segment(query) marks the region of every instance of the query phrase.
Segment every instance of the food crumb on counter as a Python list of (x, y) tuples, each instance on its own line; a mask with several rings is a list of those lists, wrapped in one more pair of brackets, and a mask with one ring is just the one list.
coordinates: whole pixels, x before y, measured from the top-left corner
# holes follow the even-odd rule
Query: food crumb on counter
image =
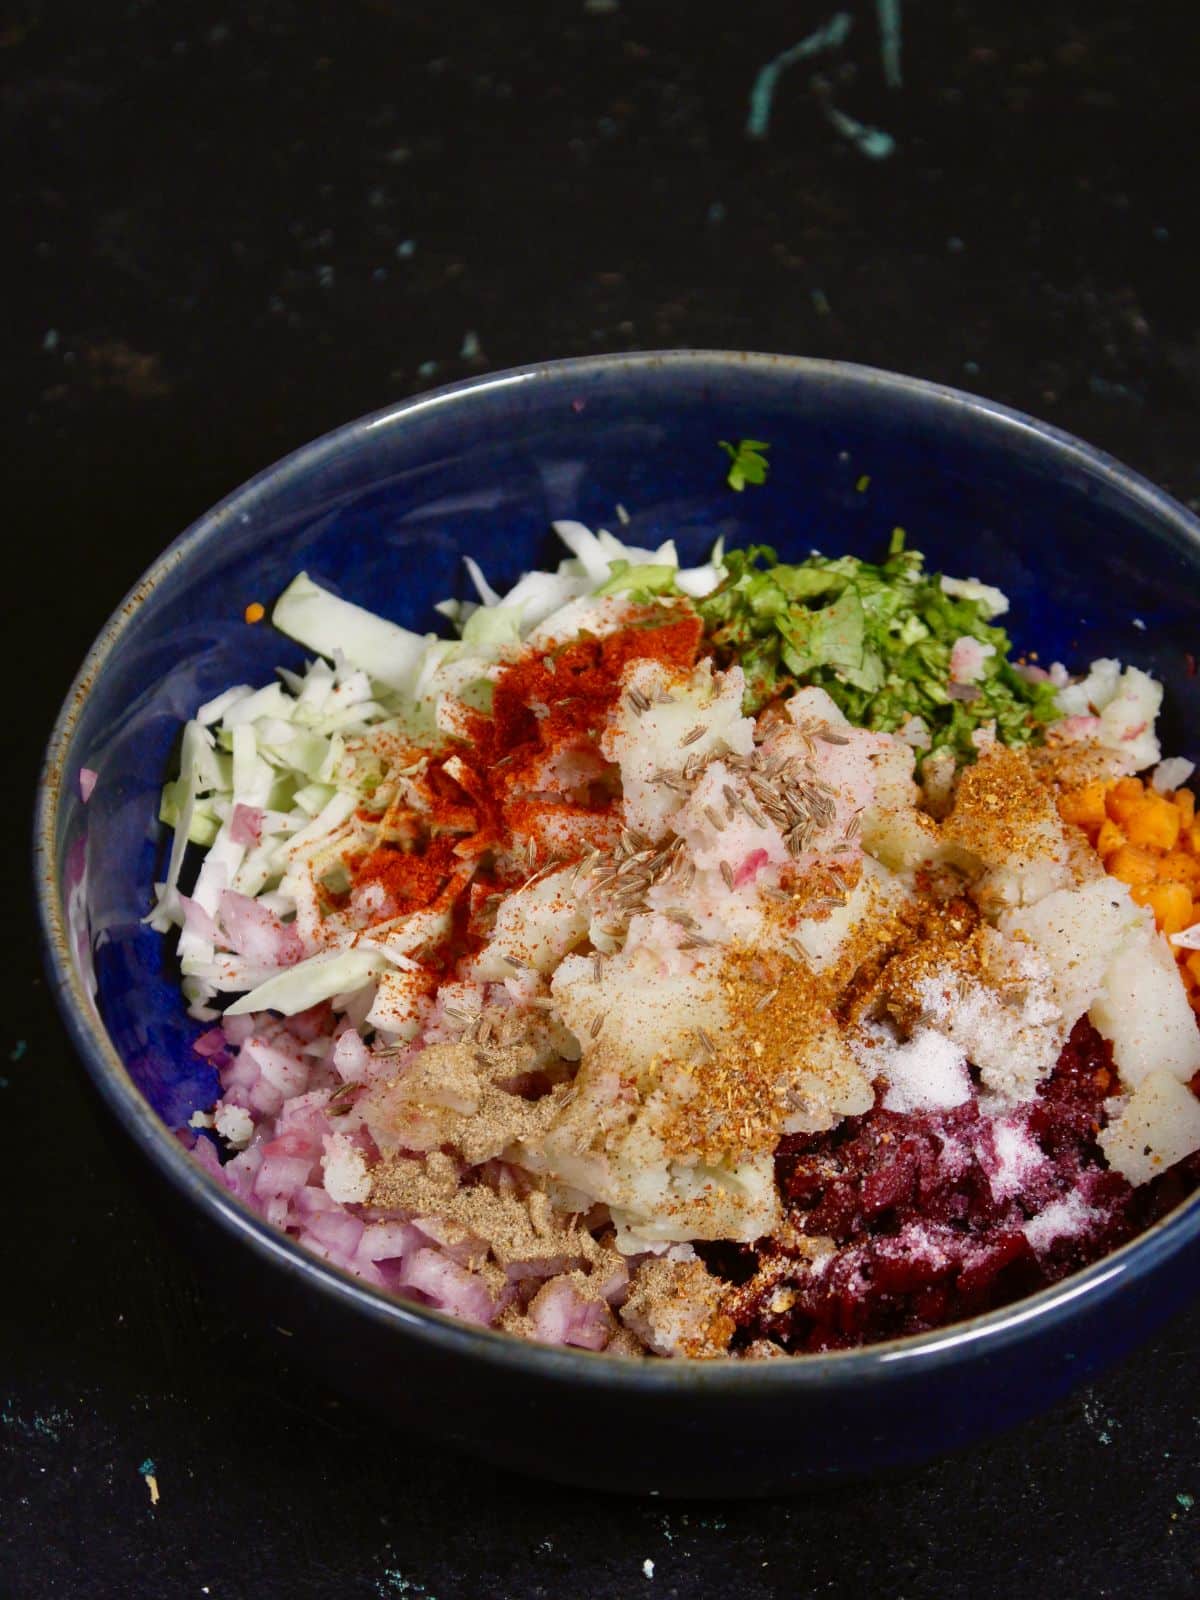
[(149, 1492), (151, 1508), (156, 1507), (161, 1497), (156, 1472), (156, 1465), (153, 1459), (148, 1457), (141, 1464), (138, 1470), (144, 1481)]

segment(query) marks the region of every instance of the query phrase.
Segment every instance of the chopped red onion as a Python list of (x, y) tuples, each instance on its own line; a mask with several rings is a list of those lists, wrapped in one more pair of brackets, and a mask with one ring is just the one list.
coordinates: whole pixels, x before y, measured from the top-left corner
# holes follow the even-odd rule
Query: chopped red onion
[(483, 1278), (452, 1261), (434, 1249), (420, 1249), (405, 1259), (397, 1280), (402, 1288), (415, 1289), (426, 1295), (437, 1308), (473, 1322), (487, 1324), (495, 1314), (493, 1298)]
[(304, 955), (304, 944), (297, 927), (283, 923), (280, 918), (249, 896), (226, 890), (220, 896), (220, 919), (228, 946), (250, 962), (267, 967), (285, 967), (297, 963)]
[(224, 1032), (220, 1026), (214, 1026), (199, 1036), (193, 1043), (193, 1050), (204, 1059), (215, 1059), (227, 1055), (227, 1040)]
[(214, 920), (206, 909), (198, 901), (180, 893), (178, 899), (184, 911), (184, 928), (210, 944), (220, 943), (220, 936)]
[(230, 838), (233, 843), (249, 848), (256, 846), (260, 841), (265, 812), (260, 808), (249, 806), (239, 802), (235, 804), (230, 820)]
[(745, 859), (734, 873), (733, 887), (739, 889), (748, 883), (752, 883), (760, 870), (769, 863), (769, 855), (765, 849), (758, 848), (749, 852)]

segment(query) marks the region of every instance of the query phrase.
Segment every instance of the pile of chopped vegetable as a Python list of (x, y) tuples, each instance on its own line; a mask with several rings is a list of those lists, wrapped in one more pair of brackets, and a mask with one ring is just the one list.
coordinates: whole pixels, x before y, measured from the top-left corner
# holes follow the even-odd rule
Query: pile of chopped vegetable
[(852, 723), (880, 731), (914, 730), (919, 759), (946, 750), (962, 761), (975, 759), (974, 734), (991, 722), (1000, 741), (1017, 747), (1037, 740), (1044, 726), (1058, 716), (1053, 685), (1027, 680), (1010, 661), (1010, 638), (992, 619), (1008, 610), (1004, 595), (981, 583), (925, 573), (922, 554), (906, 548), (902, 530), (895, 530), (885, 561), (876, 565), (852, 556), (829, 558), (817, 554), (798, 564), (781, 563), (772, 547), (756, 546), (724, 553), (721, 586), (696, 602), (718, 662), (739, 662), (747, 678), (745, 707), (749, 713), (805, 684), (823, 687)]
[[(379, 1289), (527, 1338), (623, 1354), (772, 1357), (915, 1332), (1016, 1298), (1095, 1258), (1165, 1211), (1200, 1178), (1200, 922), (1200, 846), (1186, 760), (1159, 761), (1161, 685), (1135, 667), (1101, 659), (1082, 677), (1012, 663), (1004, 594), (976, 580), (931, 575), (898, 528), (878, 564), (847, 555), (782, 562), (768, 545), (726, 550), (683, 570), (672, 540), (650, 550), (561, 521), (566, 558), (498, 593), (467, 557), (478, 602), (442, 601), (456, 638), (415, 634), (298, 575), (275, 604), (272, 622), (313, 657), (266, 686), (234, 685), (194, 713), (159, 813), (175, 832), (150, 923), (178, 931), (182, 986), (221, 1095), (190, 1119), (195, 1155), (217, 1181), (311, 1251)], [(724, 444), (732, 490), (766, 481), (766, 442)]]

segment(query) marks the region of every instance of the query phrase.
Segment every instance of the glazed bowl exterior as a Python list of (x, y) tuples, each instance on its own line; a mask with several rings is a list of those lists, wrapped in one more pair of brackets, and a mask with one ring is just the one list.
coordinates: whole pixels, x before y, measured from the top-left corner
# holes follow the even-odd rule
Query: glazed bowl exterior
[[(870, 1473), (956, 1449), (1044, 1408), (1145, 1337), (1190, 1295), (1200, 1260), (1200, 1197), (1121, 1250), (1046, 1292), (969, 1323), (863, 1350), (764, 1363), (634, 1361), (522, 1343), (383, 1296), (305, 1253), (241, 1205), (195, 1165), (174, 1132), (217, 1094), (214, 1073), (190, 1048), (199, 1028), (185, 1017), (168, 945), (142, 924), (164, 851), (156, 804), (185, 718), (217, 691), (301, 663), (299, 647), (243, 617), (251, 601), (269, 605), (298, 569), (411, 627), (434, 628), (433, 600), (468, 593), (461, 556), (473, 554), (499, 589), (557, 556), (549, 524), (561, 517), (614, 528), (639, 545), (675, 537), (685, 564), (703, 558), (714, 540), (771, 543), (785, 559), (819, 550), (877, 556), (898, 525), (934, 567), (996, 583), (1010, 595), (1016, 647), (1076, 665), (1109, 653), (1150, 670), (1165, 683), (1164, 749), (1196, 758), (1200, 692), (1190, 651), (1200, 636), (1200, 525), (1178, 504), (1117, 462), (1040, 422), (970, 395), (866, 368), (782, 356), (680, 351), (566, 361), (487, 376), (400, 403), (341, 428), (269, 468), (201, 519), (157, 559), (105, 626), (72, 687), (52, 735), (38, 798), (35, 875), (47, 960), (61, 1013), (88, 1072), (130, 1143), (160, 1180), (155, 1195), (183, 1218), (220, 1291), (286, 1350), (368, 1401), (375, 1413), (506, 1465), (583, 1486), (678, 1495), (764, 1495)], [(718, 440), (769, 440), (771, 469), (766, 485), (733, 494)], [(98, 774), (90, 802), (80, 799), (79, 769)]]

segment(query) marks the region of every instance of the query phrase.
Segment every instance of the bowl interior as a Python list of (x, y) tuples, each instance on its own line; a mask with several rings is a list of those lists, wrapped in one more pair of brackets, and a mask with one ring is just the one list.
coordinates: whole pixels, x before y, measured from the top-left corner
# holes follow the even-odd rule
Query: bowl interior
[[(1018, 648), (1077, 667), (1105, 653), (1151, 670), (1167, 685), (1164, 749), (1196, 757), (1200, 688), (1190, 653), (1200, 635), (1200, 547), (1187, 514), (1128, 473), (1061, 436), (964, 396), (858, 369), (783, 359), (685, 355), (577, 362), (483, 380), (349, 426), (273, 468), (230, 498), (171, 549), (113, 620), (75, 694), (75, 714), (51, 776), (61, 780), (53, 870), (77, 964), (114, 1046), (158, 1116), (175, 1128), (216, 1095), (215, 1075), (190, 1049), (199, 1028), (184, 1016), (169, 945), (142, 924), (164, 857), (157, 803), (186, 716), (229, 684), (268, 682), (276, 665), (297, 666), (302, 652), (268, 627), (243, 621), (246, 604), (271, 601), (301, 567), (347, 597), (416, 628), (442, 628), (432, 602), (469, 593), (460, 557), (472, 553), (498, 588), (560, 555), (549, 524), (573, 517), (644, 545), (675, 537), (685, 562), (703, 558), (714, 540), (770, 543), (788, 558), (816, 549), (878, 556), (897, 525), (935, 568), (1001, 585), (1013, 602), (1008, 622)], [(718, 440), (769, 440), (771, 468), (766, 486), (731, 492)], [(99, 774), (90, 803), (82, 805), (76, 776), (82, 766)]]

